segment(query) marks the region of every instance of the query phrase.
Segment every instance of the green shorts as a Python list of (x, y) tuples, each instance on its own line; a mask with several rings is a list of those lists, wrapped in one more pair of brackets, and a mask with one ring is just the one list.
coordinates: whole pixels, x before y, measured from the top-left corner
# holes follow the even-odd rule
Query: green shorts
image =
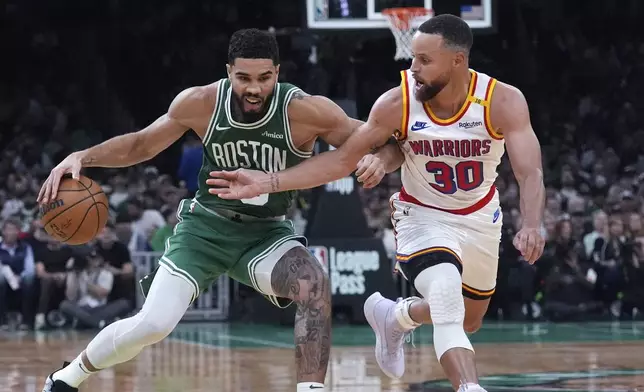
[[(160, 266), (164, 267), (172, 274), (182, 278), (195, 287), (195, 298), (223, 274), (227, 273), (230, 277), (263, 293), (278, 307), (282, 304), (273, 294), (270, 285), (270, 273), (274, 265), (285, 252), (297, 245), (307, 246), (306, 238), (295, 234), (291, 220), (253, 220), (245, 222), (225, 217), (205, 207), (193, 200), (181, 200), (177, 214), (178, 221), (173, 234), (166, 242), (166, 249), (159, 261)], [(141, 288), (146, 296), (153, 279), (154, 272), (141, 280)]]

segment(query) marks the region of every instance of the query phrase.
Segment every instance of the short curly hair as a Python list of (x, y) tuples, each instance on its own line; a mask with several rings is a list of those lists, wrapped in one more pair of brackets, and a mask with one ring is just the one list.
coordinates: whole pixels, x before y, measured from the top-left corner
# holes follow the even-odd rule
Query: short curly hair
[(473, 43), (473, 35), (470, 27), (464, 20), (456, 16), (447, 14), (442, 14), (429, 19), (420, 25), (418, 30), (422, 33), (429, 34), (434, 34), (442, 36), (446, 46), (469, 53)]
[(277, 41), (274, 35), (268, 32), (252, 28), (254, 29), (244, 29), (236, 31), (231, 37), (228, 52), (228, 61), (232, 66), (237, 58), (256, 59), (271, 59), (274, 65), (279, 65), (279, 50)]

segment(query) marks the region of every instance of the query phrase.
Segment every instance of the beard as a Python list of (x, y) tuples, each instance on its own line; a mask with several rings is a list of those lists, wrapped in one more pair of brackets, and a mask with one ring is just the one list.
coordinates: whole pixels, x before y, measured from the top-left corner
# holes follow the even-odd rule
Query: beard
[(443, 90), (450, 80), (446, 78), (444, 81), (439, 79), (430, 83), (425, 83), (417, 78), (415, 88), (415, 96), (418, 101), (423, 102), (428, 101), (435, 97), (439, 93)]
[[(260, 120), (266, 113), (272, 98), (272, 94), (264, 98), (258, 95), (250, 94), (246, 94), (238, 95), (233, 92), (233, 94), (235, 105), (233, 112), (238, 115), (243, 123), (252, 123)], [(254, 101), (259, 101), (255, 105), (247, 101), (247, 99)]]

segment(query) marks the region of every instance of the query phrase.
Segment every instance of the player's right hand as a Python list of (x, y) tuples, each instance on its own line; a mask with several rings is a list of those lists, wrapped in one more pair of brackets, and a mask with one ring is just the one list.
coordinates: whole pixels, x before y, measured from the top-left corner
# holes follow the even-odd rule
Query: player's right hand
[(367, 154), (357, 164), (356, 176), (358, 176), (358, 182), (363, 183), (363, 188), (369, 189), (377, 186), (386, 174), (384, 164), (380, 158), (372, 154)]
[(43, 184), (39, 193), (37, 201), (41, 204), (47, 203), (55, 199), (62, 177), (66, 174), (71, 174), (74, 179), (78, 180), (80, 176), (80, 171), (82, 167), (82, 158), (78, 153), (73, 153), (68, 156), (52, 170), (50, 174)]
[(247, 199), (259, 196), (263, 193), (270, 193), (271, 189), (262, 190), (262, 184), (270, 183), (270, 178), (271, 174), (265, 173), (261, 171), (245, 169), (242, 168), (230, 171), (214, 171), (210, 172), (210, 178), (206, 180), (206, 184), (211, 187), (207, 190), (211, 194), (216, 195), (223, 199), (238, 200), (243, 199)]

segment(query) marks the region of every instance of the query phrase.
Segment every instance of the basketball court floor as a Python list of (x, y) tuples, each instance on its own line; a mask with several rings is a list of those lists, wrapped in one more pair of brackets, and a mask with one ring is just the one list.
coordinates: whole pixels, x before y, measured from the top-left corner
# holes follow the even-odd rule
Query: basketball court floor
[[(472, 338), (477, 349), (478, 369), (483, 376), (481, 384), (490, 391), (596, 391), (611, 392), (644, 391), (644, 323), (532, 324), (488, 324)], [(81, 391), (112, 392), (224, 392), (233, 391), (290, 392), (295, 390), (291, 328), (267, 326), (223, 324), (183, 324), (165, 341), (145, 351), (133, 361), (99, 373), (85, 384)], [(431, 328), (425, 327), (414, 335), (414, 346), (409, 345), (407, 353), (407, 373), (401, 381), (392, 381), (382, 375), (375, 362), (372, 346), (374, 339), (370, 329), (360, 326), (339, 326), (334, 331), (334, 344), (327, 384), (331, 391), (361, 392), (450, 391), (448, 384), (444, 381), (431, 344)], [(86, 344), (92, 335), (68, 331), (56, 331), (44, 333), (0, 333), (0, 392), (39, 392), (46, 375), (61, 364), (63, 359), (72, 359)]]

